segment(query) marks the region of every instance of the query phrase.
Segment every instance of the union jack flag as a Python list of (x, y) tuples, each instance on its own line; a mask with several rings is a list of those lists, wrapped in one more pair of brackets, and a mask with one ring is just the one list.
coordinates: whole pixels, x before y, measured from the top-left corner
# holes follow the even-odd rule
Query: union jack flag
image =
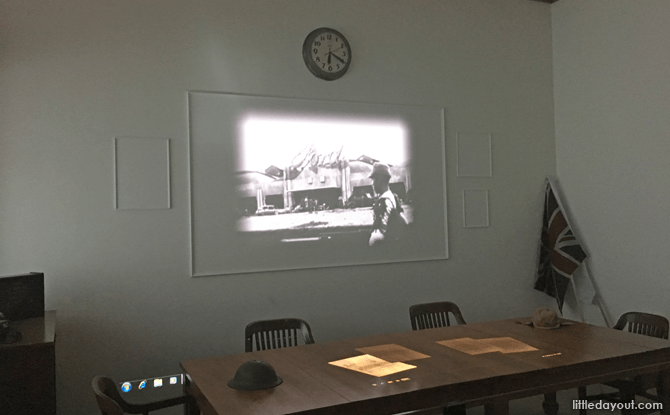
[(566, 291), (574, 272), (585, 259), (586, 255), (573, 233), (561, 209), (550, 183), (547, 182), (541, 239), (541, 246), (537, 278), (534, 288), (556, 298), (561, 315)]

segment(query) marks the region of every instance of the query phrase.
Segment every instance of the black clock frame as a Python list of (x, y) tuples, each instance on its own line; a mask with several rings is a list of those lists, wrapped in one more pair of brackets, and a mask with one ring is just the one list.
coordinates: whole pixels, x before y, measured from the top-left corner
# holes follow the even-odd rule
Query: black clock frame
[[(303, 58), (307, 67), (312, 74), (321, 79), (329, 81), (341, 78), (348, 70), (352, 59), (351, 48), (349, 43), (346, 38), (339, 31), (326, 27), (322, 27), (312, 31), (305, 39), (302, 50)], [(344, 68), (337, 72), (330, 72), (322, 70), (312, 59), (311, 54), (312, 45), (315, 39), (324, 32), (332, 33), (340, 37), (346, 48), (349, 54), (349, 58), (345, 64)]]

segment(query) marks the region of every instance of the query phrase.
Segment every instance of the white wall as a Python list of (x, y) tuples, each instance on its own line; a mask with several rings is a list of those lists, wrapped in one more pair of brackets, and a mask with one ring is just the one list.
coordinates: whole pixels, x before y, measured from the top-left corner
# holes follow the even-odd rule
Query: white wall
[(557, 166), (558, 174), (573, 221), (590, 257), (587, 262), (612, 322), (626, 311), (641, 311), (670, 316), (668, 297), (670, 290), (670, 222), (668, 218), (670, 202), (670, 84), (668, 74), (670, 57), (670, 3), (662, 0), (635, 1), (627, 0), (561, 0), (552, 6)]
[[(243, 351), (243, 327), (252, 320), (284, 316), (300, 316), (311, 323), (317, 341), (410, 329), (407, 308), (414, 303), (449, 299), (459, 304), (469, 322), (528, 314), (538, 305), (553, 304), (547, 296), (532, 289), (538, 249), (544, 176), (555, 172), (550, 5), (524, 0), (455, 0), (371, 1), (343, 0), (332, 4), (311, 1), (227, 0), (187, 2), (176, 0), (69, 0), (57, 2), (0, 0), (0, 276), (36, 270), (46, 273), (47, 309), (58, 309), (58, 397), (60, 414), (77, 415), (95, 412), (89, 379), (102, 373), (120, 380), (175, 373), (180, 360)], [(189, 228), (187, 90), (217, 91), (289, 97), (445, 107), (450, 260), (319, 269), (189, 279)], [(172, 209), (152, 211), (117, 211), (113, 202), (113, 138), (117, 136), (171, 137)], [(302, 61), (301, 46), (306, 34), (320, 26), (334, 27), (349, 37), (355, 57), (346, 77), (334, 82), (321, 81), (310, 74)], [(456, 133), (461, 131), (493, 133), (493, 178), (456, 178)], [(489, 189), (490, 227), (462, 228), (462, 190)], [(660, 140), (650, 137), (658, 146), (644, 149), (660, 158)], [(665, 195), (660, 187), (650, 194), (660, 205)], [(633, 137), (632, 149), (641, 137)]]

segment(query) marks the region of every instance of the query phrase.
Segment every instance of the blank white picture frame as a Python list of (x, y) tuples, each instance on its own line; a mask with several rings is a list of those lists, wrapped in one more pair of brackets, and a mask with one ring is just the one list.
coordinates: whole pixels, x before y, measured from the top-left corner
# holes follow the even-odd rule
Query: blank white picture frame
[(489, 227), (488, 190), (471, 190), (463, 190), (463, 219), (464, 227), (468, 228), (485, 227)]
[(457, 132), (457, 177), (492, 177), (492, 168), (491, 133)]
[(115, 137), (114, 141), (115, 209), (120, 210), (149, 209), (171, 209), (170, 184), (170, 142), (169, 138), (149, 137)]

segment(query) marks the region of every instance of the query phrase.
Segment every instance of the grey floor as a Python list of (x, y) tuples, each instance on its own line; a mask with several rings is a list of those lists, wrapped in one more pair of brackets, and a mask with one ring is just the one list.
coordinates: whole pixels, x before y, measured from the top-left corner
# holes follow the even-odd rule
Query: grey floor
[[(542, 407), (543, 396), (535, 396), (533, 397), (516, 400), (510, 402), (510, 415), (544, 415)], [(577, 400), (577, 389), (559, 391), (557, 394), (557, 400), (559, 404), (559, 408), (558, 415), (579, 415), (579, 409), (572, 409), (573, 400)], [(614, 391), (615, 390), (605, 386), (597, 385), (589, 386), (588, 392), (591, 394)], [(598, 410), (594, 409), (586, 411), (588, 415), (614, 414), (618, 415), (622, 414), (620, 410)], [(467, 415), (484, 415), (484, 407), (477, 407), (467, 409)], [(650, 402), (638, 397), (636, 402)]]
[[(510, 415), (545, 415), (542, 407), (542, 403), (544, 399), (543, 395), (510, 401)], [(556, 394), (559, 405), (558, 415), (579, 415), (579, 409), (573, 409), (573, 401), (577, 401), (577, 389), (560, 391)], [(588, 394), (608, 393), (615, 390), (603, 385), (593, 385), (588, 388)], [(587, 411), (587, 415), (596, 415), (611, 414), (620, 415), (622, 411), (618, 410), (591, 409)], [(484, 415), (485, 413), (483, 406), (467, 408), (467, 415)], [(439, 408), (435, 408), (425, 412), (421, 410), (421, 415), (441, 415), (443, 411)], [(643, 398), (637, 397), (635, 402), (650, 402)]]
[[(510, 401), (510, 415), (514, 414), (523, 415), (544, 415), (542, 404), (544, 397), (541, 395), (528, 398)], [(559, 391), (557, 394), (557, 400), (559, 404), (559, 415), (579, 415), (579, 409), (572, 409), (573, 401), (577, 399), (577, 389), (573, 390)], [(468, 408), (467, 415), (484, 415), (484, 407)], [(620, 411), (613, 412), (600, 410), (591, 410), (587, 414), (620, 414)]]

